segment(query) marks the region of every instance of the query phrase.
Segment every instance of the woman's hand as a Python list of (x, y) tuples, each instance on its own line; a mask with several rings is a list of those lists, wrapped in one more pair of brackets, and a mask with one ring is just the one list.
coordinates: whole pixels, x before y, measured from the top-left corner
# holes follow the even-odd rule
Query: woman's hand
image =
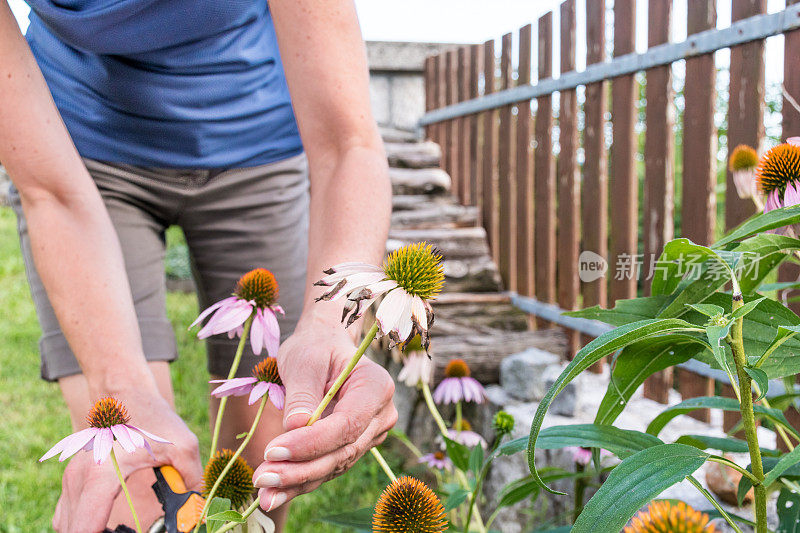
[(352, 339), (340, 324), (334, 321), (314, 320), (300, 324), (293, 334), (281, 347), (278, 358), (279, 370), (287, 392), (283, 423), (287, 431), (268, 444), (265, 450), (265, 461), (255, 470), (254, 483), (259, 490), (260, 506), (268, 512), (299, 495), (313, 490), (323, 483), (345, 472), (369, 449), (381, 443), (397, 420), (397, 412), (392, 402), (394, 382), (384, 368), (365, 358), (360, 361), (331, 404), (333, 408), (311, 427), (304, 427), (310, 416), (342, 369), (346, 366), (356, 349)]

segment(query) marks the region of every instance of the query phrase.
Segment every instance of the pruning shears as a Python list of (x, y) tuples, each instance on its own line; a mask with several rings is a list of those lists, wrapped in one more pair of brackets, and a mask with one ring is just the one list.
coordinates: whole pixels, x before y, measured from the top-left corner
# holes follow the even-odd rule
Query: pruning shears
[(152, 487), (164, 511), (163, 524), (161, 530), (167, 533), (190, 533), (198, 523), (205, 501), (199, 492), (188, 490), (180, 474), (174, 467), (167, 465), (154, 468), (156, 480)]

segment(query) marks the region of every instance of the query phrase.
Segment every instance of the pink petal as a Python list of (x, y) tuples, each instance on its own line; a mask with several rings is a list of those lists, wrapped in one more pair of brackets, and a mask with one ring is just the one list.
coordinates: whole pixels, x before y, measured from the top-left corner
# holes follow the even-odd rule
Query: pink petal
[(786, 142), (789, 144), (796, 146), (800, 146), (800, 137), (794, 136), (796, 137), (793, 137), (787, 138)]
[(783, 204), (785, 207), (800, 204), (800, 192), (796, 187), (795, 183), (790, 183), (786, 188), (784, 196), (784, 200)]
[(124, 450), (129, 453), (133, 453), (136, 451), (136, 447), (130, 436), (128, 429), (123, 423), (111, 426), (110, 428), (114, 436)]
[(263, 320), (262, 324), (263, 328), (263, 342), (269, 356), (277, 357), (280, 343), (280, 327), (274, 313), (268, 309), (263, 312)]
[(269, 383), (269, 399), (278, 410), (283, 410), (285, 403), (285, 389), (284, 387), (274, 383)]
[(242, 300), (236, 300), (236, 301), (218, 310), (214, 315), (198, 333), (198, 338), (206, 338), (210, 336), (222, 333), (226, 333), (237, 328), (245, 322), (252, 312), (252, 307), (249, 303)]
[(257, 309), (256, 314), (252, 322), (250, 336), (251, 346), (254, 354), (258, 355), (261, 354), (264, 340), (264, 331), (265, 327), (264, 322), (263, 313), (261, 309)]
[(271, 306), (271, 308), (275, 314), (280, 314), (285, 317), (285, 312), (283, 308), (279, 305), (275, 304)]
[[(43, 455), (38, 461), (41, 462), (50, 458), (62, 451), (63, 460), (80, 450), (85, 444), (93, 438), (97, 430), (96, 428), (87, 428), (85, 429), (67, 436), (62, 439)], [(74, 450), (67, 454), (65, 450), (71, 450), (78, 442), (82, 443)]]
[(130, 425), (127, 425), (128, 429), (137, 431), (143, 435), (144, 437), (148, 438), (153, 441), (165, 444), (172, 444), (171, 442), (146, 431), (138, 427)]
[(436, 388), (433, 394), (434, 401), (437, 403), (442, 404), (454, 403), (460, 400), (460, 395), (461, 387), (457, 378), (444, 378)]
[(263, 397), (269, 390), (268, 383), (261, 381), (259, 381), (253, 388), (250, 394), (248, 403), (251, 405)]
[(94, 460), (97, 465), (102, 464), (108, 457), (111, 451), (114, 439), (112, 431), (108, 428), (100, 428), (94, 439), (94, 444), (93, 448), (94, 456)]
[(73, 435), (75, 438), (70, 442), (64, 445), (64, 449), (59, 457), (59, 461), (62, 462), (87, 446), (92, 443), (92, 440), (99, 430), (100, 429), (92, 427), (81, 431)]
[(213, 304), (202, 312), (197, 318), (189, 327), (190, 329), (199, 323), (207, 316), (215, 310), (220, 307), (224, 305), (237, 299), (236, 297), (232, 296), (222, 300)]
[(212, 380), (208, 383), (222, 383), (222, 385), (213, 390), (210, 394), (218, 398), (225, 396), (240, 396), (248, 393), (255, 382), (259, 381), (254, 377), (242, 377), (240, 378), (236, 378), (221, 380)]
[(483, 386), (476, 380), (470, 377), (460, 378), (464, 393), (465, 400), (471, 402), (482, 403), (485, 398), (485, 394)]

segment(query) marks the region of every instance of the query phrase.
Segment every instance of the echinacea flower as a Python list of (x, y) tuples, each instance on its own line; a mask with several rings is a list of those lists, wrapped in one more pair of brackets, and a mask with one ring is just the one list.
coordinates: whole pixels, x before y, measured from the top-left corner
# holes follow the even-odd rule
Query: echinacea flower
[(347, 297), (341, 320), (348, 326), (355, 322), (381, 296), (385, 295), (376, 312), (379, 336), (387, 335), (396, 344), (408, 341), (416, 335), (420, 336), (423, 349), (427, 350), (429, 345), (428, 331), (433, 322), (433, 313), (429, 300), (434, 299), (441, 290), (444, 280), (442, 257), (431, 245), (423, 242), (402, 247), (390, 253), (382, 267), (360, 262), (342, 263), (325, 271), (326, 276), (314, 285), (332, 288), (317, 299), (334, 301), (342, 297)]
[[(793, 138), (789, 142), (777, 145), (768, 151), (762, 158), (756, 170), (756, 178), (759, 188), (766, 197), (765, 201), (764, 212), (789, 206), (800, 204), (800, 143)], [(797, 234), (798, 227), (790, 228)]]
[(108, 396), (97, 401), (91, 409), (86, 420), (90, 427), (79, 431), (68, 436), (61, 440), (38, 460), (41, 462), (54, 456), (60, 452), (59, 461), (63, 461), (79, 451), (93, 451), (95, 463), (102, 464), (110, 455), (114, 441), (117, 441), (124, 450), (129, 453), (135, 452), (137, 448), (144, 448), (153, 457), (152, 451), (147, 439), (166, 444), (172, 443), (133, 425), (128, 424), (130, 418), (125, 407), (115, 399)]
[(511, 433), (515, 426), (515, 420), (513, 415), (501, 410), (494, 415), (492, 423), (493, 427), (498, 438)]
[(713, 533), (717, 530), (710, 522), (709, 515), (696, 510), (683, 502), (672, 503), (668, 500), (652, 501), (647, 509), (638, 513), (632, 520), (630, 525), (625, 527), (624, 533), (670, 533), (678, 531), (688, 533)]
[(471, 430), (471, 425), (463, 419), (459, 428), (452, 428), (448, 429), (448, 438), (469, 448), (480, 446), (485, 449), (488, 445), (485, 439), (479, 434)]
[(470, 370), (466, 362), (461, 359), (453, 359), (447, 365), (445, 369), (445, 377), (436, 388), (433, 394), (434, 402), (441, 404), (457, 403), (462, 401), (480, 403), (484, 402), (485, 396), (485, 392), (483, 386), (476, 380), (470, 376)]
[(435, 493), (422, 482), (408, 476), (403, 476), (393, 481), (384, 491), (379, 498), (374, 511), (372, 525), (374, 533), (442, 533), (447, 529), (448, 523), (443, 505)]
[(241, 396), (249, 394), (249, 406), (260, 400), (267, 393), (269, 399), (277, 409), (282, 410), (285, 402), (285, 390), (278, 372), (276, 357), (266, 357), (252, 369), (252, 377), (213, 380), (209, 382), (222, 384), (210, 393), (218, 399), (227, 396)]
[(420, 457), (419, 462), (440, 470), (451, 470), (452, 462), (441, 450), (436, 452), (427, 454)]
[[(252, 482), (253, 470), (240, 455), (234, 461), (215, 491), (215, 497), (230, 499), (233, 510), (239, 508), (251, 499), (255, 489)], [(212, 488), (216, 484), (219, 477), (234, 455), (234, 451), (223, 449), (216, 452), (206, 466), (203, 478), (203, 496), (207, 498)]]
[(403, 366), (398, 375), (398, 380), (410, 387), (415, 387), (421, 383), (430, 384), (432, 378), (434, 367), (433, 362), (425, 352), (421, 351), (413, 351), (406, 354), (403, 359)]
[(572, 447), (572, 458), (574, 462), (580, 465), (585, 466), (589, 464), (592, 460), (592, 453), (591, 449), (582, 447)]
[(755, 198), (757, 191), (755, 177), (755, 170), (758, 164), (758, 156), (754, 148), (743, 144), (735, 147), (729, 159), (729, 166), (739, 198)]
[(280, 339), (280, 330), (275, 313), (285, 314), (283, 310), (276, 302), (279, 292), (278, 284), (274, 276), (268, 269), (258, 268), (245, 274), (239, 279), (233, 295), (214, 304), (204, 310), (190, 326), (191, 328), (200, 323), (207, 317), (212, 315), (198, 333), (198, 338), (202, 339), (215, 335), (225, 333), (231, 338), (243, 335), (244, 323), (253, 315), (250, 331), (250, 341), (253, 352), (258, 355), (265, 347), (269, 356), (277, 356)]

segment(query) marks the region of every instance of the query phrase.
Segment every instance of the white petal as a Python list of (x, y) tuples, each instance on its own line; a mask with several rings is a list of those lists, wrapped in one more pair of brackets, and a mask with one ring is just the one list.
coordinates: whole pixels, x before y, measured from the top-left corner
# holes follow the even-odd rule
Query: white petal
[(381, 335), (385, 335), (394, 330), (402, 317), (407, 299), (411, 297), (400, 287), (389, 292), (380, 304), (376, 313), (376, 317), (380, 330)]

